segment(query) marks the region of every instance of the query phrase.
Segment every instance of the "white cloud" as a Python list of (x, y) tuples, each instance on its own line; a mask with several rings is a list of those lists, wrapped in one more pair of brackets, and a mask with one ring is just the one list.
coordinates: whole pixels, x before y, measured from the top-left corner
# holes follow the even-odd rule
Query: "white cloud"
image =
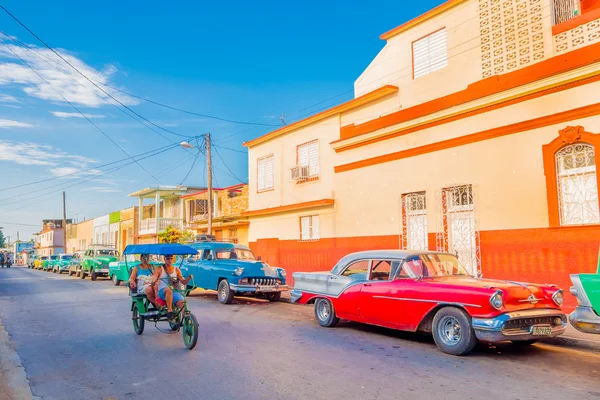
[[(48, 49), (30, 46), (31, 50), (25, 47), (16, 45), (8, 45), (0, 48), (0, 86), (7, 85), (20, 85), (25, 93), (31, 96), (46, 100), (64, 103), (64, 99), (56, 93), (55, 89), (69, 101), (78, 105), (93, 107), (98, 107), (114, 102), (108, 96), (93, 85)], [(124, 104), (131, 105), (138, 104), (137, 100), (106, 87), (102, 84), (111, 84), (110, 80), (117, 71), (116, 67), (109, 65), (102, 70), (98, 70), (88, 65), (83, 61), (62, 49), (55, 50), (90, 79)], [(15, 54), (21, 58), (41, 76), (39, 76), (21, 62)]]
[(84, 113), (83, 115), (79, 113), (73, 112), (65, 112), (53, 111), (52, 114), (58, 117), (63, 118), (84, 118), (86, 117), (90, 119), (97, 118), (104, 118), (104, 115), (96, 114), (90, 114)]
[(31, 124), (17, 121), (4, 119), (0, 119), (0, 129), (17, 128), (25, 128), (34, 127)]
[(39, 143), (25, 142), (17, 142), (5, 140), (0, 140), (0, 161), (6, 161), (24, 165), (37, 165), (53, 167), (65, 167), (65, 165), (82, 167), (84, 168), (89, 164), (97, 161), (82, 156), (70, 154), (48, 145), (44, 145)]
[(16, 97), (8, 95), (2, 94), (0, 94), (0, 102), (11, 103), (20, 103), (20, 102)]
[(50, 169), (50, 172), (55, 176), (60, 177), (64, 176), (68, 176), (72, 178), (74, 175), (79, 176), (89, 176), (98, 175), (102, 174), (102, 171), (96, 169), (84, 170), (80, 168), (74, 167), (58, 167)]

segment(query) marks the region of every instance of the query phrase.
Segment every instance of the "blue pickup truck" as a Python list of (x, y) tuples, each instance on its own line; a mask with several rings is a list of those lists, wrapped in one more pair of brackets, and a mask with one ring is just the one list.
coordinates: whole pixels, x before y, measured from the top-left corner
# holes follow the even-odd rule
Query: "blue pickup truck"
[(273, 267), (257, 259), (253, 253), (248, 247), (231, 243), (206, 241), (190, 245), (198, 251), (197, 255), (185, 259), (180, 269), (184, 278), (193, 275), (193, 280), (187, 285), (193, 288), (200, 288), (210, 290), (217, 290), (219, 301), (223, 304), (231, 303), (235, 295), (246, 295), (251, 294), (263, 296), (270, 301), (279, 301), (282, 292), (288, 290), (286, 282), (286, 273), (284, 269)]

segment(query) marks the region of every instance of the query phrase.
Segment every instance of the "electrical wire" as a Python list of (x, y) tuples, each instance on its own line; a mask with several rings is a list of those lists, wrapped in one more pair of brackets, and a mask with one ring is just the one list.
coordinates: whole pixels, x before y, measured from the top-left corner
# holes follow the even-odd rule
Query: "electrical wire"
[(181, 181), (179, 185), (182, 185), (189, 176), (190, 174), (193, 170), (196, 165), (197, 162), (201, 153), (201, 152), (199, 149), (194, 159), (190, 168), (183, 179)]
[(248, 183), (238, 178), (229, 167), (222, 157), (219, 151), (218, 152), (218, 148), (213, 146), (217, 155), (223, 164), (228, 170), (235, 179), (236, 179), (241, 183)]
[(72, 103), (68, 100), (51, 84), (40, 74), (33, 68), (29, 64), (10, 48), (6, 42), (2, 39), (0, 39), (6, 48), (26, 66), (30, 69), (42, 80), (50, 87), (66, 102), (78, 113), (84, 118), (101, 133), (112, 143), (126, 155), (131, 159), (135, 161), (137, 165), (147, 173), (158, 181), (148, 170), (132, 158), (132, 156), (125, 150), (98, 126), (86, 115), (82, 112)]

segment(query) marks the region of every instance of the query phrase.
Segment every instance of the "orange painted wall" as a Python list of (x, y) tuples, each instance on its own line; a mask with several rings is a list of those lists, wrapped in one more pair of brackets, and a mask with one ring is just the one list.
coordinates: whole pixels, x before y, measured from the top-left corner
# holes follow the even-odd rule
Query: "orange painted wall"
[[(592, 273), (596, 271), (600, 233), (600, 225), (591, 227), (549, 228), (491, 231), (481, 231), (480, 236), (483, 277), (527, 282), (557, 284), (565, 291), (565, 299), (564, 312), (571, 312), (576, 305), (576, 299), (568, 293), (571, 285), (569, 275), (575, 273)], [(399, 249), (400, 235), (371, 237), (329, 238), (314, 242), (282, 241), (275, 239), (268, 239), (250, 243), (251, 249), (267, 263), (287, 269), (289, 285), (293, 287), (292, 273), (299, 272), (329, 271), (344, 256), (352, 252), (377, 249)], [(429, 248), (435, 251), (435, 233), (429, 233)]]

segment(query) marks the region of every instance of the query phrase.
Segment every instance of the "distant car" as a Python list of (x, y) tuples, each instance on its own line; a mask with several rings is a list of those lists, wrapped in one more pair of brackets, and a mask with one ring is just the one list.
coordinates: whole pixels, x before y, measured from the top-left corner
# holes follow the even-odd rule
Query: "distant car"
[(118, 252), (114, 247), (94, 245), (89, 248), (86, 251), (81, 262), (80, 275), (80, 279), (85, 279), (86, 275), (90, 275), (92, 281), (96, 281), (97, 277), (103, 276), (108, 277), (109, 271), (109, 264), (118, 260)]
[(578, 299), (578, 305), (574, 312), (570, 314), (569, 319), (572, 325), (578, 330), (585, 333), (600, 334), (600, 254), (599, 254), (597, 274), (575, 274), (569, 275), (574, 286), (570, 288), (570, 293)]
[(78, 251), (74, 253), (69, 263), (68, 272), (69, 276), (77, 275), (75, 276), (79, 277), (80, 275), (81, 261), (85, 252), (83, 251)]
[(58, 260), (59, 256), (57, 255), (50, 255), (47, 260), (44, 260), (42, 264), (42, 268), (43, 270), (48, 272), (52, 271), (52, 263), (57, 260)]
[(39, 256), (34, 262), (34, 269), (42, 269), (43, 264), (47, 259), (48, 261), (48, 256)]
[(356, 252), (342, 258), (330, 273), (294, 273), (295, 286), (291, 293), (292, 301), (302, 304), (314, 303), (315, 316), (320, 326), (333, 327), (342, 319), (407, 331), (422, 331), (432, 333), (435, 343), (443, 352), (454, 355), (465, 355), (472, 351), (478, 341), (493, 343), (507, 341), (520, 345), (530, 345), (539, 339), (560, 336), (566, 329), (567, 318), (560, 308), (563, 301), (562, 290), (554, 285), (540, 285), (481, 278), (470, 276), (454, 254), (430, 252), (412, 252), (399, 250)]
[(221, 303), (226, 304), (231, 303), (235, 295), (243, 295), (248, 294), (261, 295), (270, 301), (278, 301), (281, 296), (281, 292), (289, 289), (286, 283), (286, 271), (281, 268), (272, 267), (256, 258), (252, 251), (246, 246), (230, 243), (208, 241), (191, 245), (200, 254), (185, 259), (181, 267), (182, 276), (187, 277), (193, 274), (193, 280), (187, 285), (193, 288), (200, 288), (218, 291), (218, 298)]
[(38, 255), (34, 255), (30, 257), (29, 257), (27, 265), (27, 267), (31, 269), (31, 268), (35, 268), (35, 261), (39, 259), (39, 257)]
[(70, 262), (73, 256), (72, 254), (59, 254), (59, 256), (57, 260), (53, 260), (51, 263), (51, 268), (53, 273), (56, 273), (61, 274), (64, 272), (68, 272), (69, 268)]

